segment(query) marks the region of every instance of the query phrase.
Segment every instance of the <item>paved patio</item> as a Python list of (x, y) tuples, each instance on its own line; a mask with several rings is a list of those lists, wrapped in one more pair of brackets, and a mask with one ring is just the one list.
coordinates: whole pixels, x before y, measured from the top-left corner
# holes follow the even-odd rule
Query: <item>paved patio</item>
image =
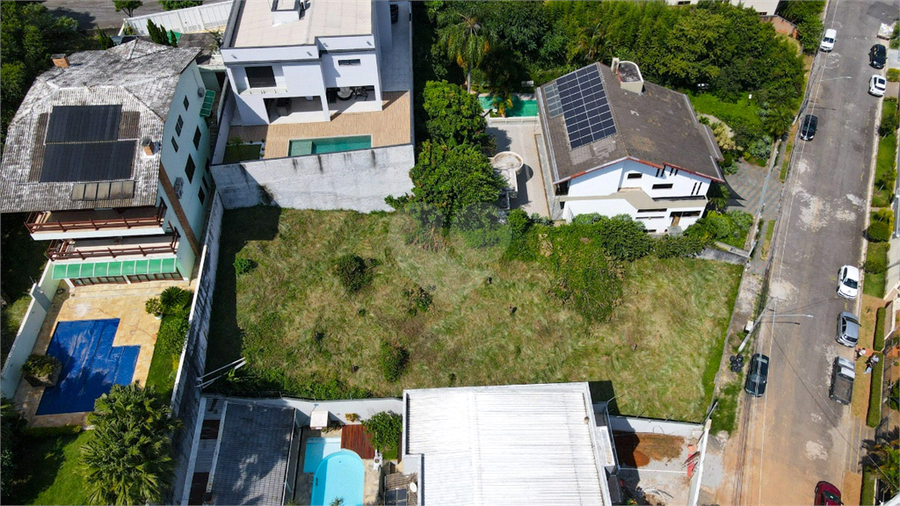
[(521, 208), (527, 212), (529, 216), (535, 213), (545, 217), (550, 216), (538, 150), (536, 136), (542, 134), (537, 118), (526, 118), (511, 120), (495, 120), (489, 118), (487, 132), (496, 139), (497, 151), (513, 151), (522, 156), (525, 164), (518, 176), (518, 198), (511, 202), (511, 208)]
[(690, 484), (686, 462), (689, 456), (696, 451), (695, 447), (687, 442), (685, 437), (646, 433), (626, 434), (617, 432), (614, 437), (621, 468), (618, 475), (624, 482), (626, 489), (631, 496), (637, 498), (639, 504), (654, 504), (683, 505), (688, 503)]
[(766, 187), (765, 181), (767, 172), (767, 167), (762, 167), (741, 161), (737, 174), (724, 176), (728, 184), (733, 191), (727, 207), (728, 210), (740, 210), (755, 215), (759, 209), (760, 201), (764, 205), (761, 218), (767, 221), (775, 220), (778, 216), (779, 200), (783, 184), (779, 181), (780, 162), (773, 169)]

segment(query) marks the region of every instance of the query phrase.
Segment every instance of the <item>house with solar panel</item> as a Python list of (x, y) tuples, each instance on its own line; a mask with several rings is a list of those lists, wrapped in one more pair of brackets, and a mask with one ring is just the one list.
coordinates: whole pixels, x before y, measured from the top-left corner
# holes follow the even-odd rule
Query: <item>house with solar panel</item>
[(611, 68), (596, 62), (541, 86), (537, 91), (540, 121), (549, 167), (544, 167), (544, 179), (552, 198), (550, 204), (552, 218), (570, 221), (577, 215), (596, 213), (606, 216), (626, 215), (644, 224), (647, 231), (655, 234), (678, 233), (697, 221), (705, 210), (710, 184), (725, 182), (719, 163), (723, 159), (710, 128), (699, 122), (686, 95), (645, 81), (636, 63), (614, 60)]
[(166, 279), (191, 279), (200, 253), (200, 241), (213, 189), (207, 166), (210, 149), (210, 132), (202, 112), (206, 90), (195, 60), (201, 49), (164, 47), (138, 39), (109, 49), (54, 56), (54, 67), (37, 77), (10, 124), (0, 167), (0, 213), (30, 213), (25, 224), (35, 241), (47, 241), (53, 277), (77, 286), (104, 283), (127, 283)]

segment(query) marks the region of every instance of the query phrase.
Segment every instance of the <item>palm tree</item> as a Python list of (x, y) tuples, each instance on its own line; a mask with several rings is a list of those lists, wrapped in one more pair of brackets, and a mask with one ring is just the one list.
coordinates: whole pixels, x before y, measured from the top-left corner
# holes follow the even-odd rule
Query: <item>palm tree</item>
[(890, 495), (896, 494), (900, 488), (900, 454), (900, 440), (895, 434), (893, 437), (871, 446), (868, 453), (868, 459), (866, 459), (866, 467), (874, 471), (879, 480), (887, 486), (890, 490)]
[(573, 50), (573, 54), (583, 56), (587, 62), (592, 63), (598, 61), (608, 61), (613, 55), (612, 46), (606, 35), (605, 27), (599, 22), (580, 28)]
[[(471, 94), (471, 76), (472, 70), (480, 65), (485, 55), (491, 50), (492, 40), (492, 35), (479, 21), (476, 15), (467, 15), (450, 11), (444, 11), (438, 18), (439, 25), (443, 26), (439, 32), (439, 43), (446, 47), (448, 56), (458, 64), (466, 72), (467, 80), (467, 91)], [(457, 16), (462, 19), (453, 24), (453, 19)]]
[(169, 407), (159, 400), (153, 388), (143, 389), (136, 383), (128, 386), (115, 385), (110, 392), (97, 399), (94, 412), (88, 417), (95, 428), (91, 437), (82, 449), (82, 463), (89, 499), (93, 504), (136, 504), (159, 503), (164, 500), (169, 475), (174, 467), (174, 462), (170, 455), (171, 434), (181, 426), (179, 419), (170, 418)]

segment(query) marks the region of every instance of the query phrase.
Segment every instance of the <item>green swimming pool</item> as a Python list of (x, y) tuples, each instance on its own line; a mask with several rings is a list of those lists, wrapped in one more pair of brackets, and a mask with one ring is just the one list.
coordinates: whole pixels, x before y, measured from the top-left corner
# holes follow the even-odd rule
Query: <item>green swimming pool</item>
[(367, 135), (353, 136), (328, 138), (306, 139), (301, 139), (291, 140), (289, 144), (289, 151), (288, 156), (294, 157), (315, 154), (319, 154), (366, 149), (371, 149), (371, 136)]
[[(536, 100), (522, 100), (517, 95), (513, 95), (513, 107), (506, 110), (506, 117), (533, 117), (538, 116), (538, 109)], [(493, 97), (489, 96), (479, 96), (478, 99), (483, 109), (488, 110), (493, 107)]]

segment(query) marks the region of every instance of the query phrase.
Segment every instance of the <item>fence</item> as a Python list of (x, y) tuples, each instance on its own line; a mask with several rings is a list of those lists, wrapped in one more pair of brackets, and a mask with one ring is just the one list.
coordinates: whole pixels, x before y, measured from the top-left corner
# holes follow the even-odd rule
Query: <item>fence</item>
[(232, 0), (222, 2), (134, 17), (125, 19), (118, 35), (124, 35), (126, 28), (130, 28), (135, 35), (148, 36), (147, 24), (148, 20), (168, 30), (180, 33), (202, 32), (219, 29), (223, 30), (229, 18), (232, 6)]

